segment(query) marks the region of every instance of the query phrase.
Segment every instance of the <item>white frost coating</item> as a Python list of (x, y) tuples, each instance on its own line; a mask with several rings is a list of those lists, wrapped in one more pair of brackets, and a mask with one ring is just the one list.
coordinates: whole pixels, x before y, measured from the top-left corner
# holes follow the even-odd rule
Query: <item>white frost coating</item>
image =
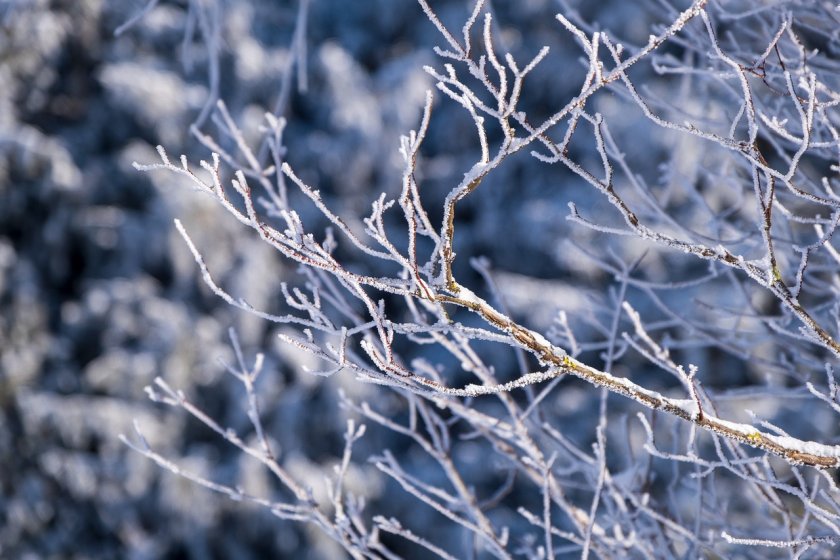
[(484, 173), (488, 165), (486, 162), (478, 161), (468, 171), (463, 174), (463, 179), (460, 185), (449, 194), (451, 194), (463, 189), (472, 183)]
[(486, 302), (469, 289), (459, 285), (458, 298), (470, 304), (489, 306)]
[(552, 370), (545, 372), (534, 372), (526, 374), (513, 381), (504, 384), (487, 386), (487, 385), (468, 384), (463, 390), (452, 390), (448, 392), (459, 394), (464, 394), (468, 396), (475, 396), (508, 392), (514, 389), (536, 384), (540, 383), (555, 376), (557, 372)]
[[(755, 435), (758, 431), (755, 427), (749, 424), (734, 422), (725, 420), (718, 417), (709, 415), (704, 413), (705, 418), (711, 423), (719, 425), (739, 434), (748, 437)], [(693, 416), (697, 413), (696, 403), (692, 400), (684, 399), (672, 399), (668, 401)], [(775, 441), (781, 445), (776, 439), (782, 439), (775, 436), (771, 436), (761, 432), (762, 437)], [(792, 438), (788, 438), (798, 442)]]
[[(840, 459), (840, 446), (827, 445), (815, 442), (805, 441), (792, 437), (775, 435), (759, 432), (753, 425), (724, 420), (720, 418), (706, 415), (706, 417), (711, 423), (719, 425), (748, 438), (760, 433), (761, 438), (788, 450), (805, 454), (822, 457), (830, 457)], [(655, 392), (633, 386), (635, 391), (660, 398), (694, 416), (697, 408), (694, 401), (686, 399), (668, 399)], [(621, 378), (614, 378), (616, 382), (626, 387), (634, 384)]]
[[(840, 446), (833, 446), (812, 442), (803, 441), (792, 437), (772, 435), (760, 432), (752, 425), (724, 420), (713, 416), (706, 416), (707, 420), (724, 428), (748, 438), (757, 434), (761, 435), (762, 439), (776, 444), (788, 450), (816, 456), (840, 458)], [(668, 398), (657, 392), (639, 386), (628, 379), (614, 376), (610, 373), (594, 369), (584, 364), (579, 364), (602, 378), (606, 378), (613, 385), (625, 388), (629, 394), (645, 395), (660, 402), (675, 406), (693, 417), (697, 414), (696, 404), (690, 399), (674, 399)]]
[(688, 399), (667, 399), (669, 403), (673, 405), (682, 410), (688, 414), (693, 417), (697, 414), (697, 407), (695, 401)]
[[(714, 417), (709, 417), (709, 420), (721, 425), (733, 431), (748, 437), (757, 433), (758, 431), (753, 425), (748, 424), (733, 422)], [(765, 433), (760, 434), (769, 438)]]
[(656, 391), (643, 388), (627, 378), (614, 376), (608, 372), (598, 370), (577, 361), (577, 365), (591, 371), (599, 377), (608, 379), (611, 385), (624, 387), (629, 394), (635, 394), (644, 395), (659, 401), (675, 404), (682, 401), (669, 399)]
[[(458, 298), (469, 304), (491, 307), (488, 303), (473, 292), (467, 288), (459, 285)], [(543, 336), (539, 333), (529, 329), (528, 331), (536, 343), (541, 346), (547, 348), (551, 348), (559, 356), (565, 355), (565, 351), (556, 347), (552, 344)]]
[(793, 450), (805, 454), (827, 457), (840, 458), (840, 446), (836, 446), (826, 445), (814, 442), (803, 441), (798, 439), (786, 436), (781, 436), (762, 434), (764, 438), (788, 449)]
[(546, 339), (542, 335), (537, 332), (529, 330), (529, 332), (534, 339), (536, 343), (542, 346), (550, 348), (554, 348), (555, 347)]

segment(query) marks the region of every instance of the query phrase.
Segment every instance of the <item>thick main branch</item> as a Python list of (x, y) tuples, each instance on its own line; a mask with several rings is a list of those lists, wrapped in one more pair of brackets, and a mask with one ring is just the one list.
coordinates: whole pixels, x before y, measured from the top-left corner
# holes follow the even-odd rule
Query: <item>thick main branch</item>
[[(541, 335), (515, 322), (465, 288), (458, 287), (457, 295), (437, 295), (438, 302), (453, 304), (470, 309), (496, 328), (507, 333), (528, 350), (544, 365), (555, 368), (554, 376), (571, 374), (599, 387), (630, 398), (650, 409), (664, 412), (690, 422), (700, 428), (779, 456), (792, 463), (824, 468), (840, 466), (840, 446), (833, 446), (765, 433), (748, 424), (735, 423), (712, 416), (705, 412), (700, 414), (694, 400), (669, 398), (640, 386), (627, 379), (593, 368), (570, 356), (561, 349), (553, 345)], [(476, 388), (475, 394), (492, 392), (492, 388)], [(535, 381), (542, 381), (544, 376), (532, 376)]]

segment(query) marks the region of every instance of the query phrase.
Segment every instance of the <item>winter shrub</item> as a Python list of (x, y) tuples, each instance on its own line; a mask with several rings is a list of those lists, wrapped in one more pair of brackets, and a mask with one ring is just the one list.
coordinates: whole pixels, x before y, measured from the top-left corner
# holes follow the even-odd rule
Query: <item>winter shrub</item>
[[(439, 46), (431, 53), (386, 60), (354, 60), (355, 44), (307, 44), (306, 25), (312, 3), (303, 0), (293, 21), (289, 55), (279, 70), (280, 98), (259, 117), (253, 105), (232, 111), (225, 99), (220, 58), (225, 33), (223, 4), (194, 8), (205, 46), (210, 98), (191, 132), (211, 154), (197, 163), (158, 147), (160, 160), (135, 166), (208, 195), (236, 222), (284, 262), (277, 304), (252, 305), (242, 293), (271, 281), (254, 262), (247, 284), (230, 283), (209, 260), (216, 248), (193, 240), (191, 227), (174, 222), (207, 287), (229, 305), (272, 325), (280, 347), (250, 354), (232, 329), (228, 371), (238, 383), (247, 425), (203, 410), (199, 399), (160, 377), (148, 390), (151, 399), (182, 409), (263, 469), (266, 482), (249, 487), (182, 468), (144, 440), (142, 426), (125, 442), (163, 467), (235, 500), (257, 503), (279, 518), (315, 526), (354, 558), (438, 557), (560, 558), (830, 557), (840, 536), (840, 493), (836, 481), (839, 400), (834, 368), (840, 355), (840, 256), (831, 238), (840, 221), (840, 10), (828, 2), (571, 3), (471, 2), (469, 7), (419, 0), (425, 19), (406, 22), (389, 2), (372, 3), (401, 25), (435, 28)], [(324, 378), (311, 391), (338, 391), (344, 444), (339, 443), (333, 422), (299, 408), (296, 421), (323, 427), (336, 468), (322, 472), (299, 450), (286, 447), (277, 377), (283, 368)], [(296, 144), (294, 112), (316, 115), (332, 129), (321, 138)], [(363, 64), (385, 68), (371, 84)]]

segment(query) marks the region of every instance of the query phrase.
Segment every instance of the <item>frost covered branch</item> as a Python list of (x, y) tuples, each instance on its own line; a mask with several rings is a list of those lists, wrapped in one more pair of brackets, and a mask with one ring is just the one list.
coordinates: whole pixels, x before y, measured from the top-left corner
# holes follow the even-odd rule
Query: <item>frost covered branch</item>
[[(418, 447), (438, 475), (434, 484), (404, 465), (404, 460), (385, 449), (372, 463), (385, 477), (472, 538), (471, 545), (496, 557), (554, 558), (567, 548), (588, 557), (660, 556), (663, 542), (676, 555), (713, 551), (722, 544), (796, 549), (835, 543), (840, 536), (840, 500), (832, 477), (818, 470), (840, 466), (840, 448), (833, 430), (794, 438), (777, 418), (728, 404), (767, 396), (741, 377), (764, 375), (775, 380), (766, 389), (819, 404), (825, 419), (840, 411), (832, 365), (840, 356), (839, 257), (831, 238), (840, 222), (837, 57), (805, 48), (793, 19), (780, 9), (737, 14), (716, 3), (698, 0), (682, 11), (662, 8), (662, 23), (643, 45), (622, 44), (607, 31), (596, 31), (568, 8), (553, 21), (562, 46), (576, 52), (581, 78), (549, 111), (528, 101), (529, 84), (553, 61), (546, 45), (522, 59), (503, 50), (492, 5), (476, 1), (460, 33), (453, 33), (429, 1), (418, 3), (445, 43), (435, 49), (443, 67), (425, 66), (447, 105), (454, 102), (474, 136), (474, 149), (458, 162), (463, 172), (435, 197), (424, 178), (424, 149), (436, 125), (431, 91), (424, 96), (418, 128), (400, 139), (401, 188), (374, 196), (367, 216), (349, 215), (329, 188), (320, 189), (287, 157), (282, 116), (266, 113), (262, 147), (271, 146), (274, 165), (265, 167), (266, 150), (252, 151), (227, 106), (219, 101), (214, 114), (222, 139), (195, 129), (194, 134), (214, 153), (195, 170), (184, 155), (176, 162), (159, 146), (160, 164), (134, 165), (142, 171), (163, 170), (181, 176), (300, 270), (301, 282), (281, 285), (283, 314), (258, 310), (220, 285), (195, 244), (180, 221), (175, 223), (210, 289), (230, 305), (282, 326), (280, 342), (315, 359), (320, 376), (353, 374), (359, 380), (382, 386), (405, 407), (399, 420), (368, 403), (343, 397), (344, 408)], [(498, 286), (486, 261), (474, 259), (475, 283), (463, 264), (460, 212), (489, 191), (525, 187), (496, 179), (527, 155), (569, 181), (568, 252), (617, 283), (578, 320), (560, 308), (553, 328), (505, 304), (506, 298), (524, 295)], [(377, 537), (380, 530), (446, 559), (459, 556), (393, 518), (377, 515), (367, 527), (360, 507), (342, 491), (353, 447), (366, 431), (349, 422), (343, 452), (329, 491), (335, 516), (330, 518), (281, 466), (261, 425), (253, 372), (249, 374), (233, 337), (239, 367), (230, 371), (244, 386), (259, 448), (249, 447), (160, 380), (153, 396), (182, 409), (272, 471), (297, 501), (281, 505), (251, 500), (315, 523), (355, 557), (396, 557)], [(515, 483), (505, 483), (486, 501), (477, 495), (454, 452), (461, 441), (478, 441), (540, 498), (516, 508), (532, 530), (529, 539), (512, 539), (509, 524), (489, 514)], [(709, 512), (719, 505), (717, 478), (730, 477), (751, 491), (760, 507), (778, 516), (765, 533), (785, 530), (784, 538), (735, 538)], [(595, 430), (589, 452), (561, 429), (548, 397), (574, 388), (572, 376), (602, 391), (586, 428)], [(696, 488), (693, 526), (648, 502), (660, 459), (672, 466), (666, 496)], [(661, 135), (662, 164), (655, 171), (638, 162), (641, 131)], [(630, 399), (639, 423), (620, 420), (612, 394)], [(756, 31), (741, 36), (724, 31), (729, 20), (754, 22)], [(514, 230), (502, 208), (498, 235), (548, 235)], [(136, 449), (170, 470), (177, 469), (142, 444)], [(620, 117), (631, 110), (643, 124), (628, 129)], [(504, 370), (504, 357), (512, 348), (518, 374)], [(789, 510), (780, 495), (795, 496), (801, 512)], [(682, 354), (713, 354), (699, 366)], [(268, 199), (257, 197), (249, 184), (258, 184)], [(239, 497), (194, 476), (197, 483)], [(690, 272), (670, 274), (677, 261)], [(235, 146), (241, 161), (221, 146)], [(619, 444), (628, 452), (614, 458)]]

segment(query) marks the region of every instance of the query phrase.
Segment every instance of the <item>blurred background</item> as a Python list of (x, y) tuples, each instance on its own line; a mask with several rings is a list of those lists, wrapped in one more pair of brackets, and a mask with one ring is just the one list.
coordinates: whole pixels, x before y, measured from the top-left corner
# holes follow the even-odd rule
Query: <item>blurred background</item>
[[(401, 187), (400, 135), (418, 126), (426, 90), (435, 88), (423, 65), (441, 66), (431, 49), (444, 41), (413, 0), (312, 0), (302, 25), (297, 1), (162, 0), (128, 26), (147, 4), (138, 0), (0, 0), (0, 558), (49, 558), (342, 558), (342, 549), (310, 527), (278, 520), (257, 506), (233, 502), (160, 469), (118, 441), (137, 422), (156, 451), (207, 478), (269, 496), (275, 489), (264, 471), (182, 412), (149, 402), (143, 390), (157, 375), (184, 391), (223, 425), (247, 429), (243, 390), (219, 362), (233, 360), (228, 330), (235, 327), (248, 360), (261, 350), (268, 358), (259, 388), (267, 425), (288, 469), (318, 493), (342, 451), (347, 412), (338, 406), (339, 390), (354, 399), (373, 399), (398, 413), (401, 403), (343, 373), (324, 380), (302, 372), (312, 358), (277, 343), (277, 326), (232, 309), (205, 287), (196, 265), (172, 223), (181, 219), (217, 280), (227, 291), (270, 313), (282, 309), (281, 281), (294, 282), (298, 272), (210, 200), (170, 173), (138, 173), (131, 163), (157, 163), (156, 144), (196, 162), (210, 154), (189, 133), (192, 124), (214, 131), (205, 110), (216, 96), (224, 100), (252, 146), (258, 146), (264, 113), (279, 108), (289, 121), (285, 134), (290, 164), (344, 216), (365, 216), (378, 193), (398, 194)], [(567, 201), (598, 211), (605, 203), (569, 174), (523, 154), (512, 159), (459, 209), (457, 232), (461, 283), (477, 286), (481, 281), (467, 259), (486, 255), (512, 314), (532, 327), (549, 331), (559, 309), (569, 312), (583, 340), (607, 320), (597, 316), (613, 277), (607, 269), (560, 241), (570, 237)], [(524, 61), (548, 43), (552, 54), (529, 79), (523, 106), (537, 123), (576, 93), (584, 73), (579, 51), (553, 17), (560, 7), (571, 8), (624, 41), (644, 44), (653, 25), (669, 19), (651, 3), (522, 1), (492, 1), (502, 46)], [(412, 462), (412, 447), (392, 434), (373, 430), (358, 444), (347, 484), (375, 513), (409, 519), (457, 550), (460, 536), (444, 518), (420, 506), (365, 460), (385, 448)], [(479, 153), (473, 125), (462, 108), (438, 95), (420, 170), (427, 208), (435, 209)], [(647, 142), (627, 144), (627, 156), (641, 172), (656, 178), (671, 140), (634, 114), (623, 117), (608, 97), (600, 108)], [(549, 402), (574, 438), (591, 442), (599, 393), (573, 381)], [(449, 28), (459, 31), (472, 4), (461, 0), (431, 2)], [(516, 377), (514, 353), (500, 351), (493, 361), (502, 378)], [(728, 364), (725, 354), (696, 351), (690, 358), (699, 366)], [(652, 274), (679, 276), (680, 269), (664, 258), (652, 258)], [(597, 163), (597, 153), (582, 146), (572, 146), (574, 158)], [(595, 233), (577, 229), (576, 246), (594, 246)], [(463, 458), (480, 475), (487, 460), (475, 452)], [(301, 216), (316, 232), (324, 220), (312, 208)], [(301, 49), (291, 51), (296, 25), (302, 34)], [(396, 552), (415, 558), (419, 550), (395, 545)], [(687, 139), (683, 151), (699, 155), (701, 148)], [(218, 29), (217, 41), (208, 48), (208, 31)]]

